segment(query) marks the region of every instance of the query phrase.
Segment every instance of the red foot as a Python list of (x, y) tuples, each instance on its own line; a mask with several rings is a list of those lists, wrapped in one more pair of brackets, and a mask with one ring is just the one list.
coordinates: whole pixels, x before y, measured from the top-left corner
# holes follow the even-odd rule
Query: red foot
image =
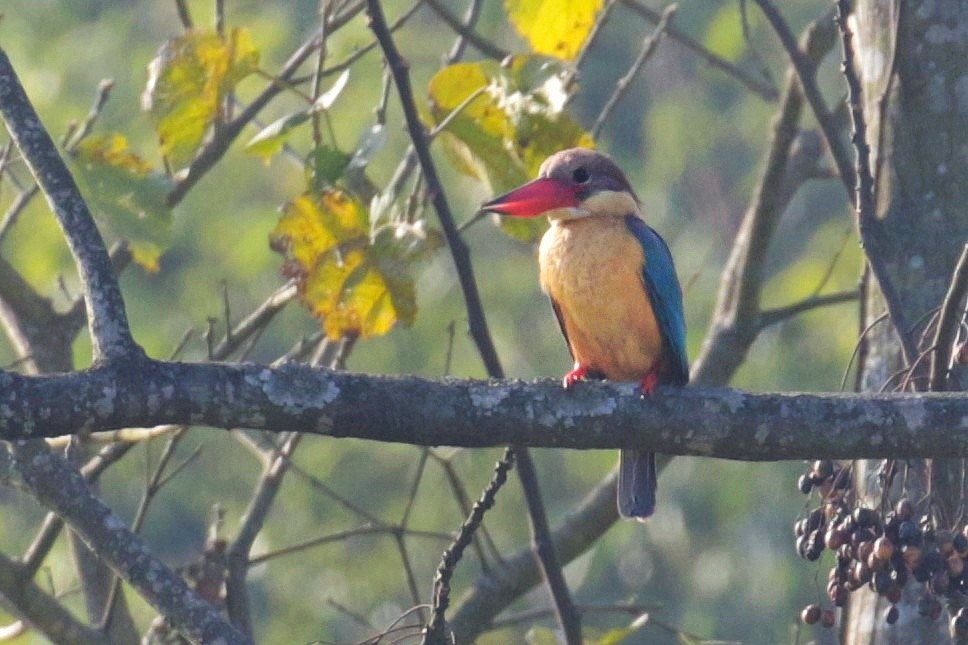
[(580, 365), (576, 363), (575, 368), (563, 377), (563, 385), (566, 390), (571, 389), (577, 381), (585, 380), (588, 376), (588, 368)]
[(642, 380), (640, 386), (642, 395), (645, 396), (652, 394), (659, 383), (658, 370), (654, 369), (648, 372)]

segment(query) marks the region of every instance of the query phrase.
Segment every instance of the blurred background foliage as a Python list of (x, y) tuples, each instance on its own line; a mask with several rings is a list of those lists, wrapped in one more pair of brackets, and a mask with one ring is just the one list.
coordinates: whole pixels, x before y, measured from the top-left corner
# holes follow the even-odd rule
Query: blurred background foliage
[[(795, 485), (798, 463), (757, 464), (680, 458), (662, 474), (658, 511), (649, 524), (621, 523), (565, 571), (578, 603), (642, 602), (655, 606), (640, 642), (675, 642), (677, 632), (744, 642), (787, 642), (794, 636), (799, 608), (821, 596), (820, 567), (795, 558), (791, 527), (804, 502)], [(614, 156), (637, 190), (647, 218), (669, 241), (684, 285), (691, 356), (697, 353), (710, 317), (723, 264), (756, 181), (775, 106), (668, 38), (634, 81), (601, 133), (596, 145)], [(302, 160), (278, 153), (267, 163), (242, 149), (260, 128), (252, 127), (174, 211), (156, 272), (132, 265), (121, 280), (135, 336), (153, 357), (166, 357), (188, 328), (196, 331), (182, 356), (186, 360), (206, 359), (201, 333), (214, 317), (216, 331), (224, 330), (222, 284), (227, 286), (232, 318), (237, 321), (285, 282), (268, 238), (279, 222), (280, 207), (306, 190)], [(95, 134), (122, 133), (130, 150), (155, 170), (164, 167), (151, 118), (140, 109), (149, 63), (164, 42), (183, 33), (172, 1), (10, 0), (3, 4), (0, 39), (54, 138), (87, 112), (101, 78), (114, 78), (114, 90), (95, 127)], [(331, 599), (381, 629), (412, 604), (396, 541), (384, 534), (342, 540), (268, 561), (249, 575), (259, 642), (355, 642), (374, 632), (333, 605)], [(511, 239), (485, 219), (466, 230), (492, 332), (507, 373), (518, 378), (558, 377), (569, 368), (568, 354), (537, 282), (534, 245)], [(199, 428), (182, 443), (181, 454), (202, 447), (200, 457), (164, 489), (150, 510), (144, 532), (149, 543), (174, 566), (198, 557), (216, 503), (226, 511), (225, 534), (232, 536), (260, 468), (249, 452), (227, 434)], [(347, 368), (366, 372), (483, 377), (484, 370), (467, 333), (463, 302), (448, 253), (438, 252), (412, 266), (418, 303), (414, 324), (356, 344)], [(860, 256), (839, 181), (820, 179), (802, 188), (785, 215), (771, 252), (764, 306), (786, 305), (813, 292), (830, 272), (823, 291), (850, 289), (858, 279)], [(855, 304), (809, 313), (764, 331), (732, 384), (754, 390), (837, 390), (858, 331)], [(422, 451), (412, 447), (306, 437), (295, 459), (299, 466), (381, 520), (395, 523), (402, 515)], [(739, 1), (682, 0), (674, 24), (723, 58), (783, 80), (787, 60), (759, 12), (749, 7), (750, 39), (744, 39)], [(568, 116), (588, 129), (653, 26), (619, 2), (581, 68)], [(35, 200), (6, 240), (3, 253), (38, 290), (63, 305), (78, 291), (69, 253), (44, 201)], [(262, 70), (273, 72), (318, 25), (318, 5), (314, 0), (226, 1), (227, 26), (247, 28)], [(366, 522), (295, 474), (289, 476), (253, 552), (259, 554)], [(539, 451), (536, 456), (550, 518), (557, 521), (615, 464), (614, 452)], [(349, 152), (373, 125), (382, 89), (381, 57), (375, 50), (354, 63), (345, 87), (328, 110), (336, 145)], [(428, 7), (421, 7), (395, 36), (409, 63), (417, 100), (429, 115), (428, 86), (455, 37)], [(430, 461), (409, 522), (413, 528), (449, 533), (463, 520), (441, 467)], [(108, 504), (130, 518), (161, 445), (146, 444), (107, 474), (100, 488)], [(510, 483), (485, 522), (499, 549), (508, 554), (526, 544), (529, 531), (518, 484)], [(23, 552), (43, 514), (35, 502), (1, 488), (0, 545), (6, 553)], [(305, 309), (292, 305), (265, 331), (249, 360), (270, 362), (320, 326)], [(386, 118), (387, 141), (370, 160), (367, 175), (378, 188), (386, 185), (408, 144), (398, 101), (391, 92)], [(484, 184), (458, 172), (441, 145), (433, 146), (458, 221), (468, 220), (491, 193)], [(427, 602), (434, 570), (446, 540), (409, 536), (405, 542), (421, 597)], [(486, 2), (476, 31), (513, 53), (529, 53), (528, 45), (508, 23), (502, 2)], [(452, 460), (472, 498), (488, 480), (498, 450), (463, 450)], [(82, 605), (63, 543), (40, 578), (77, 610)], [(373, 40), (362, 14), (328, 40), (330, 60), (337, 61)], [(827, 2), (785, 3), (784, 14), (796, 32), (826, 9)], [(285, 92), (259, 116), (263, 126), (307, 106)], [(835, 57), (829, 57), (820, 74), (830, 102), (842, 95)], [(457, 600), (480, 569), (473, 554), (458, 568), (453, 595)], [(482, 643), (523, 642), (528, 623), (489, 633)], [(598, 614), (584, 618), (588, 635), (628, 622), (621, 616)], [(302, 156), (313, 148), (311, 127), (292, 130), (287, 142)], [(197, 26), (213, 25), (213, 2), (188, 2)], [(235, 87), (242, 102), (257, 94), (266, 81), (252, 74)], [(548, 606), (547, 592), (538, 588), (513, 605), (514, 610)], [(412, 3), (394, 0), (383, 3), (391, 21), (410, 8)], [(89, 342), (82, 338), (75, 349), (79, 366), (90, 360)], [(152, 610), (134, 599), (135, 615), (146, 624)], [(444, 3), (462, 15), (465, 1)], [(2, 346), (0, 360), (13, 361), (11, 350)], [(471, 46), (465, 60), (482, 59)], [(4, 209), (13, 196), (0, 193)]]

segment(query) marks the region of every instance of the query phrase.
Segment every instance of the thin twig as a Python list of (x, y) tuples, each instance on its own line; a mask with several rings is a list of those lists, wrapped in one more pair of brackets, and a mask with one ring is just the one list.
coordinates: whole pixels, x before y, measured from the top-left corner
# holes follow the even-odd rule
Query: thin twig
[(506, 481), (508, 473), (514, 465), (515, 452), (508, 447), (503, 458), (497, 462), (493, 477), (461, 527), (457, 537), (445, 552), (435, 575), (433, 609), (430, 621), (426, 628), (423, 641), (424, 645), (438, 645), (451, 642), (447, 636), (447, 625), (445, 613), (449, 605), (450, 582), (457, 564), (486, 512), (493, 506), (496, 494)]
[(30, 577), (24, 575), (23, 567), (0, 553), (0, 591), (8, 602), (16, 608), (18, 613), (26, 619), (32, 627), (55, 643), (68, 643), (82, 645), (96, 645), (104, 642), (105, 635), (94, 628), (85, 625), (75, 617), (57, 598), (41, 589)]
[(624, 95), (633, 79), (656, 50), (659, 43), (666, 32), (667, 26), (677, 10), (678, 4), (671, 4), (663, 11), (661, 19), (653, 32), (645, 41), (637, 57), (624, 76), (617, 81), (614, 91), (606, 102), (590, 131), (592, 138), (597, 138), (605, 122), (619, 101)]
[(413, 537), (418, 537), (446, 541), (450, 541), (454, 538), (450, 534), (408, 529), (403, 530), (400, 526), (381, 525), (377, 526), (365, 526), (322, 536), (262, 554), (249, 557), (248, 566), (253, 567), (273, 559), (298, 553), (308, 549), (332, 543), (345, 541), (349, 538), (370, 535), (394, 535), (401, 533)]
[(500, 48), (473, 31), (473, 25), (462, 23), (460, 19), (456, 16), (439, 0), (423, 0), (447, 25), (487, 57), (499, 60), (506, 58), (510, 53)]
[(761, 330), (771, 325), (787, 320), (800, 314), (818, 308), (849, 302), (856, 302), (860, 297), (859, 290), (853, 290), (809, 297), (795, 303), (774, 309), (764, 311), (760, 314), (758, 325)]
[(193, 28), (193, 21), (187, 4), (187, 0), (175, 0), (176, 8), (181, 24), (186, 31)]
[(241, 522), (237, 536), (228, 549), (226, 555), (227, 564), (225, 601), (227, 612), (233, 624), (251, 639), (253, 634), (246, 581), (249, 564), (249, 553), (257, 535), (261, 531), (266, 517), (272, 506), (288, 467), (289, 461), (301, 438), (301, 434), (293, 432), (285, 436), (283, 445), (278, 449), (278, 455), (263, 473)]
[[(478, 21), (483, 4), (483, 0), (471, 0), (466, 13), (462, 24), (465, 30), (472, 31)], [(468, 38), (460, 32), (458, 37), (445, 59), (448, 64), (453, 64), (460, 60), (463, 56), (468, 42)]]
[(298, 293), (295, 284), (289, 282), (272, 294), (256, 309), (227, 333), (218, 344), (213, 347), (212, 354), (218, 360), (225, 360), (247, 339), (260, 329), (264, 329), (269, 322), (284, 308), (297, 297)]
[(929, 391), (943, 391), (947, 389), (947, 377), (952, 349), (962, 317), (963, 311), (962, 304), (968, 291), (968, 244), (966, 244), (957, 263), (947, 292), (942, 305), (933, 343), (935, 350), (932, 354)]
[[(450, 458), (441, 457), (435, 450), (431, 450), (431, 455), (441, 467), (450, 485), (451, 491), (460, 511), (462, 516), (466, 518), (472, 510), (472, 504), (463, 483), (457, 473)], [(473, 537), (473, 545), (483, 571), (488, 570), (488, 561), (483, 546), (487, 546), (494, 558), (500, 560), (500, 551), (496, 546), (486, 526), (482, 524)]]
[(839, 136), (840, 130), (825, 103), (819, 88), (816, 77), (817, 65), (816, 61), (800, 48), (789, 26), (771, 0), (755, 0), (780, 40), (790, 59), (797, 74), (803, 93), (814, 113), (838, 170), (842, 182), (849, 196), (853, 193), (856, 177), (854, 168), (850, 162), (847, 151)]
[(582, 645), (582, 636), (580, 614), (574, 607), (552, 539), (549, 525), (544, 511), (535, 467), (529, 452), (515, 447), (519, 477), (521, 481), (531, 521), (532, 542), (536, 557), (553, 598), (558, 621), (562, 628), (567, 645)]
[[(140, 533), (149, 508), (158, 491), (163, 487), (162, 477), (167, 466), (187, 428), (182, 428), (169, 438), (156, 467), (146, 486), (131, 526), (131, 530), (136, 534)], [(111, 622), (112, 616), (116, 606), (120, 587), (120, 580), (119, 576), (113, 576), (104, 612), (100, 622), (100, 629), (107, 631)]]
[[(103, 111), (114, 85), (114, 80), (104, 79), (99, 83), (94, 101), (91, 108), (80, 126), (72, 131), (66, 138), (65, 149), (69, 152), (73, 152), (81, 141), (90, 133), (96, 120)], [(39, 192), (39, 187), (35, 181), (31, 186), (22, 190), (8, 208), (0, 224), (0, 244), (2, 244), (8, 233), (16, 223), (20, 215), (26, 207)]]
[(123, 577), (158, 611), (168, 617), (174, 627), (196, 641), (211, 642), (219, 638), (232, 643), (251, 643), (251, 639), (238, 631), (170, 569), (148, 550), (143, 543), (101, 500), (94, 496), (86, 482), (59, 456), (51, 452), (43, 442), (25, 441), (14, 443), (12, 452), (24, 481), (40, 502), (62, 515), (72, 528), (88, 544), (93, 546), (97, 555)]
[[(712, 385), (724, 385), (742, 362), (759, 331), (760, 301), (766, 273), (767, 255), (780, 218), (799, 186), (808, 179), (821, 153), (820, 145), (811, 145), (813, 138), (799, 128), (805, 100), (794, 70), (787, 73), (783, 96), (774, 122), (764, 167), (731, 249), (729, 258), (723, 271), (713, 317), (704, 344), (691, 369), (691, 382)], [(815, 67), (835, 44), (836, 29), (828, 13), (815, 21), (805, 31), (801, 40)]]
[[(717, 55), (672, 24), (668, 30), (669, 37), (677, 41), (696, 54), (711, 66), (724, 72), (737, 80), (761, 98), (769, 102), (776, 102), (779, 97), (779, 92), (775, 86), (767, 80), (757, 78), (741, 68)], [(646, 6), (637, 0), (623, 0), (624, 5), (652, 23), (657, 24), (661, 19), (661, 13)]]

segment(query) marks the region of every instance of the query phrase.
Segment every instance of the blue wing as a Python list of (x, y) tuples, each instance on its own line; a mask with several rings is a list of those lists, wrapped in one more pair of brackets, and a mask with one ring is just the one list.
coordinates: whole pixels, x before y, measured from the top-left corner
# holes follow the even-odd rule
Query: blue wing
[(643, 280), (657, 319), (662, 336), (665, 354), (663, 362), (664, 372), (663, 384), (684, 385), (688, 382), (688, 361), (686, 351), (686, 329), (683, 309), (681, 289), (669, 249), (662, 237), (639, 217), (629, 214), (626, 218), (626, 225), (642, 246), (646, 258), (643, 274)]

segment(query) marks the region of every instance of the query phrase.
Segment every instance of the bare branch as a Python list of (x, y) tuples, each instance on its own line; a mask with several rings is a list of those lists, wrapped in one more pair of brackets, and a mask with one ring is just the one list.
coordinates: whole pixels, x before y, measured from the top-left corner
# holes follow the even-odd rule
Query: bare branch
[(625, 75), (617, 81), (614, 91), (606, 102), (590, 131), (592, 137), (597, 138), (609, 115), (627, 90), (631, 82), (656, 50), (659, 43), (666, 32), (669, 24), (677, 9), (678, 4), (671, 4), (663, 11), (661, 19), (652, 34), (645, 40), (639, 53)]
[(28, 99), (5, 52), (0, 48), (0, 112), (11, 135), (45, 195), (63, 231), (73, 254), (84, 290), (93, 345), (95, 361), (144, 354), (131, 335), (119, 286), (112, 270), (105, 246), (85, 202), (50, 137)]
[[(487, 630), (492, 620), (517, 598), (541, 581), (541, 573), (530, 548), (523, 548), (506, 558), (504, 566), (493, 574), (480, 576), (469, 591), (462, 598), (450, 621), (450, 626), (460, 642), (473, 642), (480, 633)], [(552, 534), (555, 549), (563, 562), (571, 562), (598, 540), (601, 536), (618, 518), (615, 497), (616, 469), (607, 476), (604, 482), (593, 489), (572, 513), (568, 514)]]
[(846, 0), (837, 0), (838, 20), (843, 48), (843, 73), (848, 86), (848, 99), (853, 130), (852, 140), (856, 154), (856, 169), (853, 175), (854, 201), (857, 225), (867, 260), (876, 279), (901, 344), (907, 362), (911, 365), (918, 353), (918, 347), (910, 331), (897, 289), (894, 285), (885, 263), (883, 248), (885, 243), (880, 220), (876, 216), (874, 198), (874, 184), (870, 164), (870, 147), (867, 140), (866, 124), (862, 106), (862, 89), (854, 67), (854, 55), (852, 45), (852, 35), (846, 22), (850, 7)]
[(425, 631), (423, 643), (427, 645), (449, 643), (445, 613), (449, 605), (450, 581), (456, 566), (486, 512), (493, 506), (496, 494), (506, 481), (508, 472), (513, 467), (515, 452), (509, 448), (502, 459), (497, 462), (492, 480), (483, 492), (480, 499), (475, 503), (471, 512), (463, 523), (456, 539), (445, 552), (435, 575), (433, 613)]
[(257, 535), (261, 530), (287, 470), (290, 458), (300, 441), (301, 435), (297, 433), (290, 433), (286, 437), (283, 445), (262, 475), (241, 523), (238, 534), (227, 552), (226, 603), (228, 613), (233, 623), (251, 639), (253, 635), (246, 582), (249, 560), (249, 553)]
[(439, 0), (423, 0), (427, 5), (449, 26), (464, 39), (486, 56), (501, 61), (511, 53), (503, 50), (476, 33), (470, 23), (465, 24), (456, 16)]
[(848, 195), (852, 193), (856, 178), (854, 169), (850, 162), (847, 151), (840, 138), (836, 122), (826, 105), (818, 86), (816, 77), (817, 61), (799, 48), (796, 39), (785, 20), (770, 0), (755, 0), (771, 25), (787, 52), (795, 69), (805, 97), (809, 103), (817, 119)]
[[(788, 75), (780, 108), (772, 126), (772, 133), (763, 171), (739, 229), (723, 274), (712, 321), (702, 348), (692, 367), (691, 382), (709, 385), (724, 385), (742, 362), (759, 331), (760, 301), (768, 250), (779, 219), (798, 187), (809, 178), (821, 154), (819, 142), (809, 133), (801, 133), (799, 127), (803, 106), (803, 96), (795, 74), (792, 70)], [(802, 37), (803, 49), (809, 53), (814, 67), (829, 51), (835, 42), (835, 26), (826, 14), (810, 25)]]
[(81, 623), (56, 599), (42, 590), (24, 574), (23, 568), (10, 560), (4, 555), (0, 553), (0, 592), (15, 607), (18, 614), (53, 642), (83, 645), (97, 645), (105, 642), (105, 635), (96, 630)]
[(41, 503), (57, 512), (99, 557), (130, 584), (157, 610), (168, 618), (173, 626), (195, 642), (210, 643), (219, 639), (229, 643), (248, 643), (252, 641), (238, 631), (170, 569), (149, 552), (143, 543), (102, 501), (95, 497), (82, 477), (59, 456), (51, 452), (41, 441), (18, 441), (13, 444), (13, 456), (26, 484)]
[(644, 405), (631, 383), (586, 383), (577, 392), (564, 391), (554, 378), (528, 383), (518, 381), (428, 380), (419, 378), (355, 374), (291, 365), (274, 368), (248, 364), (187, 364), (145, 360), (130, 366), (104, 365), (81, 373), (32, 376), (0, 372), (0, 440), (57, 436), (80, 430), (95, 431), (173, 423), (229, 428), (245, 427), (276, 432), (296, 431), (335, 437), (351, 437), (416, 445), (446, 445), (476, 447), (514, 445), (578, 449), (631, 448), (673, 455), (697, 455), (746, 460), (907, 457), (968, 455), (968, 436), (961, 424), (968, 415), (968, 397), (960, 394), (870, 395), (774, 393), (753, 394), (731, 389), (702, 388), (662, 389)]
[(786, 306), (762, 312), (759, 317), (758, 324), (761, 329), (794, 317), (800, 314), (817, 308), (850, 302), (857, 302), (860, 297), (860, 291), (854, 290), (822, 295), (813, 296)]
[[(673, 24), (667, 31), (669, 37), (679, 42), (696, 54), (711, 66), (724, 72), (734, 78), (763, 99), (769, 102), (775, 102), (779, 97), (779, 92), (770, 82), (752, 75), (748, 72), (715, 54)], [(623, 0), (623, 4), (630, 9), (654, 24), (658, 24), (661, 19), (661, 13), (646, 6), (637, 0)]]
[[(108, 79), (104, 79), (99, 83), (94, 103), (80, 126), (74, 129), (65, 137), (64, 148), (70, 152), (74, 151), (79, 143), (89, 134), (96, 120), (100, 115), (106, 104), (115, 81)], [(32, 200), (40, 191), (39, 185), (35, 182), (28, 187), (23, 189), (11, 204), (0, 223), (0, 245), (4, 241), (7, 235), (16, 223), (21, 213)], [(9, 150), (9, 146), (5, 151)]]
[[(462, 24), (465, 29), (472, 30), (478, 21), (483, 4), (483, 0), (471, 0)], [(464, 52), (468, 43), (468, 38), (461, 33), (455, 42), (451, 50), (447, 55), (445, 60), (449, 64), (453, 64), (463, 58)]]
[(946, 389), (947, 375), (949, 368), (952, 346), (957, 335), (958, 328), (963, 310), (961, 305), (968, 290), (968, 244), (966, 244), (954, 271), (950, 285), (942, 305), (935, 335), (932, 345), (935, 349), (932, 354), (929, 390), (934, 391), (942, 391)]

